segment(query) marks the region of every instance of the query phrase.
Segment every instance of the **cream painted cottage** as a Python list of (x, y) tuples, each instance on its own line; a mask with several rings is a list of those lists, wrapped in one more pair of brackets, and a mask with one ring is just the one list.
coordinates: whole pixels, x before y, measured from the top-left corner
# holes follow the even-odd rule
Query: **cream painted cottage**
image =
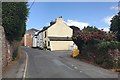
[[(41, 44), (43, 45), (38, 47), (45, 49), (47, 49), (52, 50), (50, 51), (57, 50), (70, 50), (70, 49), (73, 44), (73, 42), (71, 38), (73, 33), (73, 31), (64, 21), (62, 17), (58, 17), (60, 18), (55, 18), (57, 19), (53, 22), (51, 22), (49, 27), (44, 27), (43, 30), (39, 31), (36, 38), (37, 38), (37, 43), (34, 44)], [(40, 39), (38, 38), (40, 37), (43, 37)], [(38, 36), (39, 34), (39, 37)]]

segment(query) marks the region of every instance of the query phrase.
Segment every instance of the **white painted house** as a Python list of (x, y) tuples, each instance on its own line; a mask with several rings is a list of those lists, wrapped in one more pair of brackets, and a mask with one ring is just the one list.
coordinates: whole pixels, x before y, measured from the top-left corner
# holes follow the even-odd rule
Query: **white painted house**
[(43, 32), (39, 31), (38, 32), (37, 31), (33, 37), (33, 46), (31, 47), (43, 49), (43, 44), (42, 33)]
[(33, 39), (32, 42), (33, 40), (32, 47), (35, 48), (38, 46), (37, 43), (37, 39), (38, 37), (36, 32), (35, 34), (32, 39)]
[(41, 49), (43, 49), (43, 43), (42, 39), (43, 41), (42, 36), (42, 32), (39, 32), (38, 35), (38, 40), (37, 38), (38, 43), (38, 47)]

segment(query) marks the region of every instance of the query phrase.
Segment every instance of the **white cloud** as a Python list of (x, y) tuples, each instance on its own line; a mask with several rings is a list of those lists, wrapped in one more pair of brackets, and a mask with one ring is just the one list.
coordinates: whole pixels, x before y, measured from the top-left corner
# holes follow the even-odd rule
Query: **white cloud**
[(118, 6), (113, 6), (109, 8), (112, 10), (118, 10)]
[(110, 20), (111, 21), (114, 15), (110, 16), (108, 16), (103, 19), (103, 20), (106, 24), (110, 25), (111, 24)]
[(71, 26), (75, 26), (80, 28), (81, 29), (82, 29), (87, 26), (89, 25), (89, 23), (76, 21), (77, 20), (72, 20), (68, 19), (66, 23), (67, 25)]
[(104, 29), (102, 30), (108, 32), (109, 30), (108, 26), (107, 28), (99, 28), (97, 29), (101, 29), (99, 30)]

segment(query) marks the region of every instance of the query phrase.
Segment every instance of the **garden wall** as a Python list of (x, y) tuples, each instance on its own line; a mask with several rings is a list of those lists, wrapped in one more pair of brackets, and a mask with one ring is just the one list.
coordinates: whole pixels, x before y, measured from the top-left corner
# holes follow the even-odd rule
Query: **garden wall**
[(2, 26), (0, 26), (0, 46), (1, 44), (0, 49), (1, 53), (0, 51), (1, 57), (1, 63), (2, 69), (0, 70), (4, 71), (6, 67), (10, 64), (13, 59), (13, 54), (15, 51), (16, 50), (17, 50), (18, 45), (19, 47), (19, 42), (15, 42), (15, 41), (10, 44), (8, 41), (9, 40), (6, 40), (5, 34), (4, 30)]

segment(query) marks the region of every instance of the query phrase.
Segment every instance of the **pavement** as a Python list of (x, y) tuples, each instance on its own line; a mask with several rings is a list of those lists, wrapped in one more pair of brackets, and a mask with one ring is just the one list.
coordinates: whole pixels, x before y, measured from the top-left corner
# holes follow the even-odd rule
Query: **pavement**
[(5, 70), (2, 74), (2, 78), (4, 79), (9, 78), (24, 78), (25, 76), (24, 77), (25, 73), (26, 59), (26, 55), (24, 51), (20, 51), (23, 53), (20, 54), (19, 59), (15, 59), (17, 60), (10, 62), (12, 63), (8, 65)]

